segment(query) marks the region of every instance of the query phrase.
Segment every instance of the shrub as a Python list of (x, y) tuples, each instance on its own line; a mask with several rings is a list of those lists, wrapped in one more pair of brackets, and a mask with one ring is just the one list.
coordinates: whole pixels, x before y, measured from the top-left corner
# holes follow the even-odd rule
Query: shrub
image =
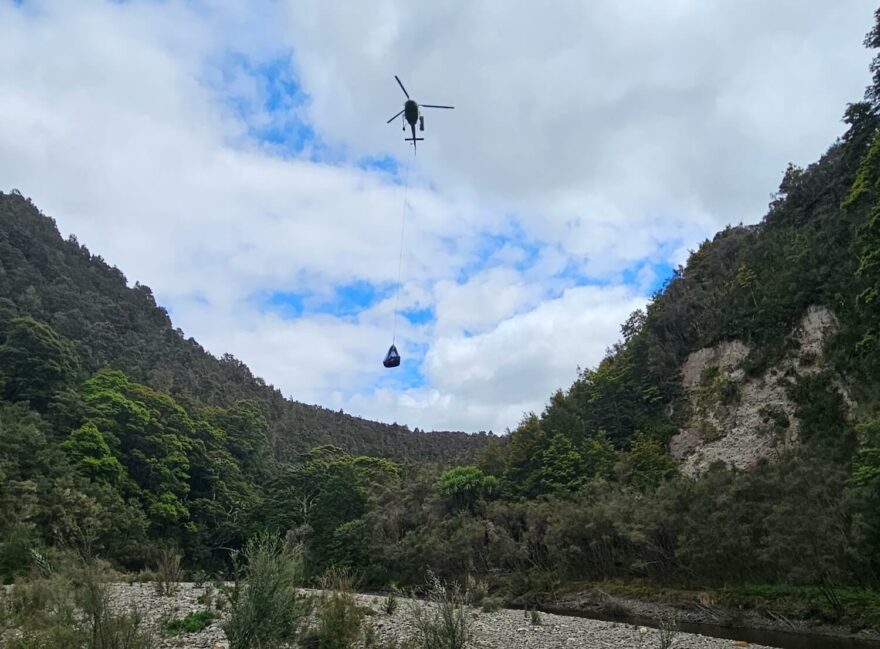
[(414, 631), (414, 645), (419, 649), (462, 649), (470, 645), (474, 636), (472, 622), (468, 613), (464, 594), (458, 584), (446, 584), (433, 574), (428, 575), (428, 604), (413, 603), (411, 612)]
[(78, 603), (85, 616), (86, 631), (90, 639), (85, 645), (90, 649), (153, 649), (155, 643), (152, 635), (141, 627), (142, 619), (136, 608), (120, 613), (113, 612), (110, 605), (110, 598), (108, 590), (102, 579), (101, 569), (97, 563), (93, 562), (85, 566), (80, 577), (81, 586), (78, 590)]
[(465, 582), (465, 595), (467, 603), (473, 606), (479, 606), (482, 602), (484, 598), (488, 596), (488, 587), (485, 581), (481, 580), (468, 575)]
[(659, 649), (670, 649), (673, 645), (675, 638), (678, 633), (678, 620), (674, 614), (669, 614), (661, 618), (659, 626), (659, 636), (658, 645)]
[(173, 596), (178, 590), (183, 574), (181, 567), (181, 555), (173, 550), (165, 548), (160, 551), (159, 558), (157, 565), (155, 586), (157, 594), (161, 596)]
[(308, 600), (297, 591), (302, 579), (302, 554), (300, 548), (283, 544), (277, 536), (264, 534), (251, 539), (244, 548), (243, 557), (235, 556), (235, 583), (231, 594), (229, 618), (223, 627), (229, 641), (229, 649), (273, 649), (294, 641), (299, 633), (302, 622), (308, 614)]
[(9, 625), (17, 629), (19, 634), (6, 640), (4, 647), (11, 649), (24, 649), (64, 647), (81, 647), (85, 649), (151, 649), (155, 644), (151, 635), (142, 628), (140, 615), (134, 610), (118, 613), (111, 610), (109, 594), (105, 582), (105, 567), (94, 561), (61, 570), (44, 570), (45, 576), (32, 581), (16, 583), (4, 607)]
[(362, 621), (365, 613), (357, 604), (353, 593), (354, 582), (350, 575), (343, 571), (331, 568), (320, 581), (322, 590), (317, 603), (316, 624), (307, 634), (304, 645), (316, 649), (349, 649), (362, 638)]
[(383, 602), (382, 609), (387, 615), (393, 615), (398, 607), (398, 600), (395, 592), (391, 591), (388, 595)]
[(76, 598), (73, 582), (66, 576), (54, 574), (29, 582), (18, 580), (3, 601), (4, 628), (17, 629), (19, 635), (6, 637), (6, 645), (11, 649), (23, 649), (31, 647), (74, 646), (81, 646), (86, 638), (83, 628), (75, 620)]
[(482, 601), (482, 610), (487, 613), (491, 613), (499, 611), (502, 607), (504, 601), (499, 597), (494, 596), (485, 597)]
[(541, 614), (538, 610), (533, 608), (530, 612), (529, 617), (529, 621), (532, 626), (540, 626), (543, 624), (543, 620)]
[(203, 605), (207, 609), (211, 609), (212, 605), (214, 602), (214, 592), (215, 590), (213, 584), (208, 584), (204, 586), (204, 592), (197, 597), (197, 602)]

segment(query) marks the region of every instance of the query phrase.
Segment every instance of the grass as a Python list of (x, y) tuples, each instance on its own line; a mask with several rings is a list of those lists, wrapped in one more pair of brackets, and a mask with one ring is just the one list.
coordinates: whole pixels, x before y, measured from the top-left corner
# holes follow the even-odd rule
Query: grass
[(530, 625), (535, 626), (539, 626), (543, 625), (543, 620), (540, 612), (534, 607), (529, 613), (529, 619)]
[(96, 561), (81, 561), (69, 566), (43, 570), (43, 575), (28, 581), (19, 581), (2, 603), (4, 627), (17, 630), (6, 638), (4, 647), (8, 649), (38, 649), (54, 647), (79, 647), (85, 649), (150, 649), (155, 646), (154, 638), (143, 628), (141, 618), (136, 608), (118, 613), (110, 607), (110, 598), (106, 583), (108, 576), (106, 566)]
[(398, 600), (396, 595), (393, 591), (383, 600), (382, 609), (386, 615), (393, 615), (398, 607)]
[(411, 644), (418, 649), (463, 649), (470, 646), (475, 638), (472, 619), (466, 603), (466, 595), (457, 583), (450, 584), (442, 582), (437, 576), (429, 574), (428, 581), (428, 605), (414, 601), (411, 606), (411, 611), (414, 633)]
[(362, 638), (364, 630), (362, 624), (365, 614), (364, 610), (358, 606), (354, 594), (354, 580), (348, 573), (331, 568), (321, 580), (321, 593), (317, 602), (316, 623), (307, 633), (302, 645), (310, 649), (350, 649)]
[(160, 551), (157, 567), (155, 573), (156, 577), (155, 586), (156, 592), (161, 596), (172, 596), (179, 590), (179, 584), (183, 578), (183, 572), (181, 566), (181, 555), (173, 550), (165, 548)]
[(214, 621), (215, 617), (214, 613), (207, 610), (191, 613), (182, 619), (176, 618), (169, 619), (164, 626), (166, 631), (171, 634), (176, 635), (184, 633), (192, 633), (200, 631), (208, 627)]
[(761, 611), (767, 609), (791, 619), (810, 620), (828, 624), (839, 624), (854, 630), (868, 629), (880, 630), (880, 593), (874, 591), (840, 588), (818, 587), (795, 587), (760, 585), (748, 585), (718, 590), (719, 602), (722, 606), (743, 608)]

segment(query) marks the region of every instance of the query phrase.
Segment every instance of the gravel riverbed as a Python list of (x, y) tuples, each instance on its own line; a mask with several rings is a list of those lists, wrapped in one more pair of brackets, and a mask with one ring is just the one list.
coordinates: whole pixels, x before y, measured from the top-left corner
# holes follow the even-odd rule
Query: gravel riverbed
[[(532, 625), (523, 611), (504, 609), (489, 614), (475, 608), (471, 610), (475, 633), (474, 648), (514, 649), (527, 647), (537, 649), (655, 649), (660, 647), (660, 636), (657, 630), (611, 622), (541, 613), (541, 625)], [(203, 631), (172, 636), (163, 631), (165, 622), (172, 618), (184, 618), (187, 614), (204, 610), (208, 589), (212, 606), (217, 602), (216, 588), (183, 583), (175, 595), (167, 597), (157, 595), (152, 583), (114, 584), (112, 594), (114, 605), (121, 608), (136, 607), (143, 617), (145, 625), (155, 633), (158, 641), (156, 649), (228, 649), (228, 643), (221, 627), (223, 617), (216, 619)], [(382, 611), (383, 596), (358, 595), (358, 603), (375, 611), (369, 618), (380, 640), (402, 640), (410, 635), (410, 602), (402, 597), (394, 614), (389, 616)], [(733, 647), (750, 647), (754, 649), (769, 649), (758, 645), (679, 632), (672, 646), (676, 649), (729, 649)]]

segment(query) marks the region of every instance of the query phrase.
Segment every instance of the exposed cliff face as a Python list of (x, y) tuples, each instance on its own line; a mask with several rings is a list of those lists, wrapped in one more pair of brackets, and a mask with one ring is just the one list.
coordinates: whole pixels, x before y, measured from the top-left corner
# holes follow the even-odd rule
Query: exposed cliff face
[(832, 311), (820, 306), (811, 306), (792, 335), (799, 343), (798, 349), (758, 378), (748, 378), (741, 366), (751, 349), (741, 341), (730, 341), (696, 351), (689, 355), (682, 368), (682, 383), (690, 405), (690, 420), (670, 442), (670, 451), (682, 464), (682, 471), (688, 474), (698, 473), (717, 460), (742, 468), (748, 468), (763, 458), (773, 459), (782, 450), (797, 444), (799, 423), (795, 415), (796, 408), (787, 391), (793, 380), (800, 376), (816, 373), (824, 369), (824, 345), (828, 337), (838, 330), (838, 322)]

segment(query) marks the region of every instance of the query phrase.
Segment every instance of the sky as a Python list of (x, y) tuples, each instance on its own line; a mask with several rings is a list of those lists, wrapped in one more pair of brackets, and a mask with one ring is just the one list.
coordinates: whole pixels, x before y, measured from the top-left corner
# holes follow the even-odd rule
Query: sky
[[(506, 431), (603, 358), (629, 313), (642, 306), (699, 243), (726, 225), (760, 221), (789, 161), (804, 166), (817, 159), (845, 129), (840, 120), (846, 104), (863, 97), (871, 54), (861, 45), (876, 8), (865, 0), (631, 0), (562, 0), (552, 3), (289, 0), (0, 0), (0, 190), (18, 189), (70, 234), (135, 281), (148, 285), (179, 327), (215, 355), (231, 353), (290, 398), (373, 419), (429, 430)], [(405, 99), (393, 76), (397, 74), (418, 102), (455, 105), (455, 111), (425, 109), (426, 129), (415, 157), (398, 123), (385, 125)], [(404, 361), (391, 371), (380, 364), (393, 337)]]

